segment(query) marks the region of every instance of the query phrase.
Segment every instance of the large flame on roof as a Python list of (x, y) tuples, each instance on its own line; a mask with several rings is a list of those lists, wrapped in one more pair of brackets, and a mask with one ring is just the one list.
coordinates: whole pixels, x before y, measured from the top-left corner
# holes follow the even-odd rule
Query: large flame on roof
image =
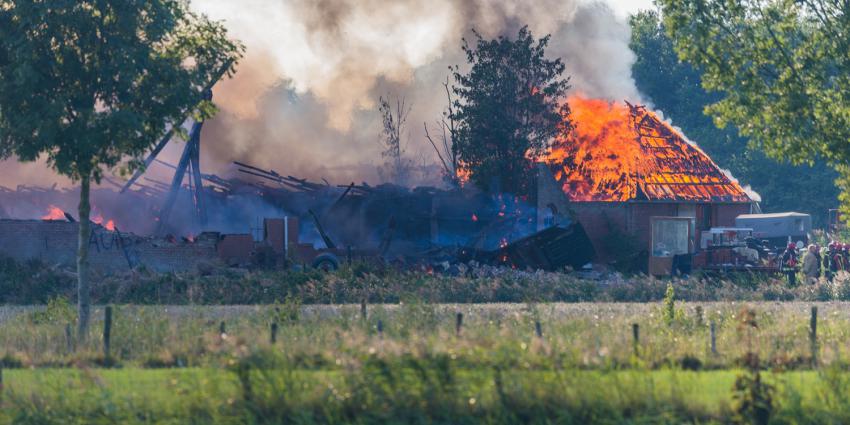
[(685, 140), (678, 132), (652, 112), (641, 106), (572, 96), (568, 101), (572, 112), (571, 119), (575, 127), (573, 131), (557, 138), (545, 159), (568, 198), (573, 201), (596, 201), (611, 202), (633, 200), (657, 200), (709, 202), (750, 202), (749, 198), (741, 187), (722, 172), (701, 149)]

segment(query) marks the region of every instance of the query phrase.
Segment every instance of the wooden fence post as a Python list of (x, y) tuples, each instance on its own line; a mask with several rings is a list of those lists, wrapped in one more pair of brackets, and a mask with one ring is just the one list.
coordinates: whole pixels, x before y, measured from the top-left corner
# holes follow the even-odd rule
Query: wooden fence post
[(639, 356), (639, 324), (635, 323), (632, 324), (633, 344), (633, 349), (635, 357)]
[(710, 325), (710, 344), (711, 354), (713, 355), (717, 355), (716, 342), (716, 329), (715, 322), (711, 320)]
[(364, 297), (361, 301), (360, 308), (361, 319), (364, 321), (368, 320), (367, 319), (367, 307), (366, 300)]
[(456, 315), (456, 336), (460, 336), (461, 331), (463, 323), (463, 313), (459, 312)]
[(275, 344), (277, 340), (278, 326), (277, 322), (272, 322), (270, 328), (270, 342), (273, 346)]
[(810, 326), (810, 334), (811, 354), (812, 366), (815, 367), (818, 365), (818, 353), (817, 330), (817, 321), (818, 307), (814, 305), (811, 309)]
[(111, 335), (113, 312), (112, 306), (106, 306), (104, 313), (103, 343), (104, 357), (105, 360), (110, 358)]

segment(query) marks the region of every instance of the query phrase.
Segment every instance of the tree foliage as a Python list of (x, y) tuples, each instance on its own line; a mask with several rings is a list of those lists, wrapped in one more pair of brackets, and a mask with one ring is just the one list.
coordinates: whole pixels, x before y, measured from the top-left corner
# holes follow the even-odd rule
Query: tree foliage
[[(32, 161), (43, 155), (55, 170), (77, 181), (89, 177), (99, 180), (104, 168), (114, 167), (127, 157), (134, 158), (144, 154), (169, 125), (179, 125), (187, 112), (203, 101), (201, 89), (240, 48), (227, 38), (221, 25), (190, 13), (183, 2), (167, 0), (149, 1), (95, 1), (62, 0), (58, 1), (0, 1), (0, 156), (6, 158), (13, 155), (24, 161)], [(213, 112), (207, 103), (199, 110), (206, 114)]]
[(467, 73), (462, 73), (456, 66), (453, 73), (455, 98), (452, 118), (457, 124), (454, 142), (459, 161), (470, 173), (470, 179), (478, 186), (486, 190), (522, 194), (527, 193), (533, 176), (533, 158), (543, 153), (555, 135), (570, 129), (568, 106), (565, 101), (565, 94), (569, 87), (569, 79), (563, 77), (564, 65), (561, 59), (546, 59), (545, 50), (550, 37), (535, 39), (527, 27), (522, 27), (514, 40), (501, 36), (493, 40), (485, 40), (476, 31), (474, 47), (464, 39), (462, 48), (471, 67)]
[(188, 112), (196, 110), (199, 119), (215, 112), (211, 103), (204, 101), (204, 87), (224, 69), (229, 73), (242, 52), (242, 46), (227, 38), (223, 25), (190, 12), (185, 1), (171, 0), (0, 0), (0, 157), (31, 161), (44, 156), (50, 167), (82, 185), (79, 212), (78, 293), (80, 309), (79, 337), (85, 338), (88, 319), (88, 249), (90, 233), (89, 189), (91, 181), (98, 181), (105, 171), (122, 164), (132, 168), (140, 164), (139, 160), (163, 134), (168, 126), (179, 126)]
[(728, 169), (744, 184), (751, 185), (762, 197), (761, 207), (767, 212), (788, 211), (793, 210), (812, 214), (816, 222), (822, 223), (827, 209), (836, 207), (838, 191), (834, 184), (838, 173), (825, 165), (823, 159), (816, 159), (811, 166), (806, 164), (794, 165), (780, 159), (768, 158), (760, 148), (748, 144), (748, 138), (740, 136), (733, 127), (718, 128), (704, 111), (705, 107), (721, 100), (724, 93), (704, 90), (700, 70), (686, 61), (679, 60), (673, 44), (658, 13), (654, 11), (642, 11), (630, 18), (632, 38), (630, 46), (637, 56), (632, 72), (638, 88), (659, 109), (705, 150), (720, 167)]
[(841, 174), (838, 183), (842, 190), (843, 209), (850, 210), (850, 95), (846, 88), (850, 82), (850, 9), (849, 3), (830, 0), (659, 0), (666, 27), (681, 58), (693, 63), (703, 72), (702, 83), (706, 89), (722, 93), (722, 97), (706, 108), (719, 126), (734, 124), (741, 134), (772, 157), (793, 162), (811, 164), (822, 157)]

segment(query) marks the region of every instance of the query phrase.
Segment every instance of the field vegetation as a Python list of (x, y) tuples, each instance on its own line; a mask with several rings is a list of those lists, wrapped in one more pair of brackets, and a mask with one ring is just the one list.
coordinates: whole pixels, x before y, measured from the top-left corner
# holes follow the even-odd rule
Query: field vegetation
[[(92, 286), (92, 299), (95, 304), (194, 305), (221, 305), (272, 304), (292, 297), (306, 304), (358, 304), (365, 299), (368, 303), (396, 303), (409, 298), (435, 303), (615, 302), (654, 302), (663, 300), (669, 281), (641, 275), (603, 274), (589, 277), (579, 273), (530, 272), (482, 267), (475, 268), (451, 267), (449, 272), (406, 271), (362, 263), (355, 263), (331, 274), (311, 269), (300, 271), (256, 270), (221, 268), (209, 265), (188, 273), (156, 273), (141, 269), (113, 275), (97, 276)], [(844, 274), (832, 282), (790, 287), (779, 276), (740, 273), (725, 275), (696, 274), (673, 280), (678, 301), (850, 301), (850, 274)], [(73, 299), (76, 295), (75, 276), (71, 271), (34, 261), (22, 263), (0, 258), (0, 303), (20, 305), (44, 304), (53, 298)]]
[[(849, 420), (850, 318), (845, 280), (790, 288), (777, 278), (748, 276), (697, 276), (670, 280), (610, 274), (594, 279), (574, 273), (533, 273), (480, 268), (441, 273), (405, 272), (356, 264), (335, 273), (259, 271), (217, 269), (181, 274), (156, 274), (141, 270), (126, 275), (104, 276), (94, 290), (93, 324), (83, 343), (75, 334), (74, 281), (67, 271), (40, 263), (0, 263), (6, 306), (0, 309), (0, 364), (3, 380), (0, 423), (661, 423), (840, 423)], [(111, 312), (108, 339), (104, 332), (107, 306)], [(817, 308), (814, 328), (812, 306)]]
[[(20, 423), (511, 423), (619, 423), (716, 422), (765, 423), (803, 423), (842, 422), (850, 418), (847, 400), (850, 378), (844, 371), (850, 366), (850, 311), (846, 303), (742, 303), (726, 302), (684, 303), (677, 301), (675, 288), (659, 303), (434, 304), (412, 298), (389, 304), (372, 304), (360, 305), (305, 305), (292, 296), (277, 304), (248, 306), (113, 306), (109, 353), (104, 352), (103, 306), (95, 308), (93, 326), (86, 343), (77, 347), (66, 333), (75, 319), (75, 309), (61, 297), (42, 307), (5, 307), (0, 315), (0, 337), (4, 382), (2, 421)], [(811, 306), (817, 306), (816, 341), (811, 334)]]

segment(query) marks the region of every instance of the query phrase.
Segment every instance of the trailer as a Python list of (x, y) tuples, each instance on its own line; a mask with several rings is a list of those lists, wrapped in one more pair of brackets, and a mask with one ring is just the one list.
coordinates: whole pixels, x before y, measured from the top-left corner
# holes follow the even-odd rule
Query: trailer
[(812, 220), (809, 214), (793, 212), (782, 212), (784, 213), (762, 214), (749, 214), (739, 215), (736, 219), (736, 227), (753, 229), (753, 237), (761, 241), (768, 241), (769, 245), (774, 249), (783, 247), (789, 242), (808, 244), (808, 236), (812, 229)]

